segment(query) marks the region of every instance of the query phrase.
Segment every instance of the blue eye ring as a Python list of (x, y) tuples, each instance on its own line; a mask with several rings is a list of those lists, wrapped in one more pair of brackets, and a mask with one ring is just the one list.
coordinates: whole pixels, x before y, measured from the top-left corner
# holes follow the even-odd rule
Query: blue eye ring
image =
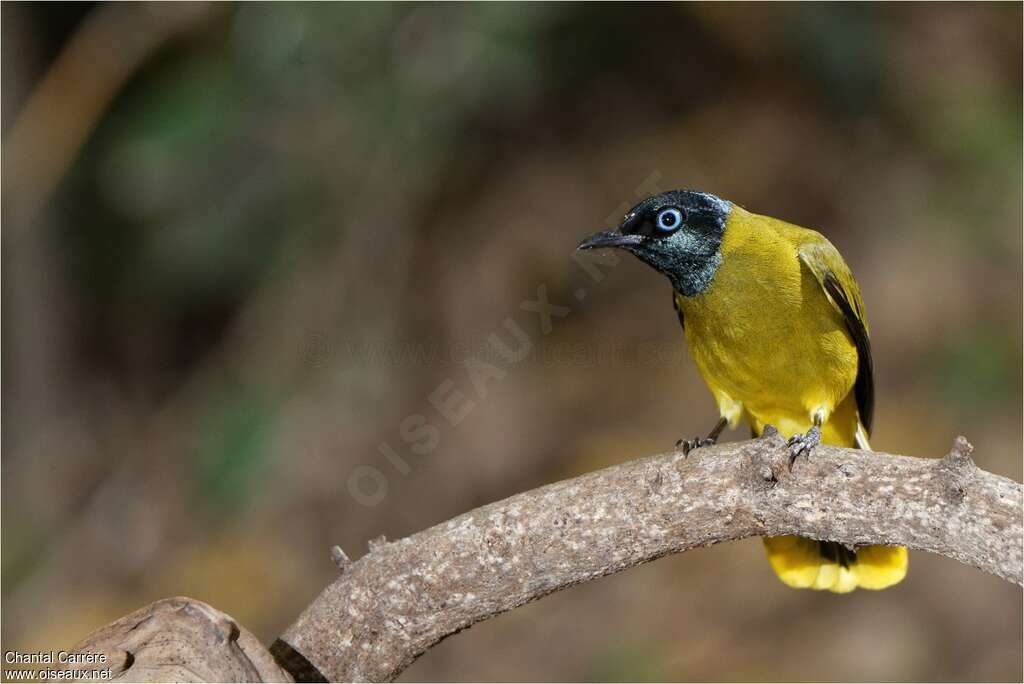
[(661, 210), (657, 215), (655, 220), (657, 229), (666, 233), (672, 233), (679, 229), (683, 223), (685, 219), (682, 211), (675, 207), (669, 207)]

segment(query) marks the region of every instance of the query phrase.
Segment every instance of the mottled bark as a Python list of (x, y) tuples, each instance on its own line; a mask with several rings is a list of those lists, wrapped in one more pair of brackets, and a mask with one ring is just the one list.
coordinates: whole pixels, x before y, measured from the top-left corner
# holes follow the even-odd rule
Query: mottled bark
[(698, 449), (687, 458), (676, 452), (640, 459), (513, 496), (396, 542), (371, 541), (369, 553), (355, 563), (337, 546), (330, 552), (341, 573), (268, 651), (225, 614), (190, 598), (169, 599), (152, 604), (94, 633), (75, 648), (81, 652), (108, 652), (116, 677), (136, 681), (258, 681), (285, 680), (388, 681), (438, 641), (472, 624), (558, 590), (679, 551), (752, 536), (791, 534), (837, 541), (853, 547), (869, 544), (899, 545), (940, 554), (1022, 585), (1022, 485), (978, 469), (970, 458), (971, 446), (960, 437), (946, 458), (924, 459), (822, 446), (790, 467), (783, 439), (773, 434), (763, 439)]
[(273, 646), (274, 655), (300, 680), (321, 674), (331, 680), (386, 681), (394, 678), (418, 656), (442, 639), (470, 625), (563, 588), (691, 548), (754, 536), (793, 534), (841, 542), (852, 547), (870, 544), (900, 545), (945, 556), (1022, 584), (1022, 485), (978, 469), (970, 458), (971, 446), (961, 437), (941, 461), (821, 446), (789, 468), (782, 438), (773, 437), (700, 449), (689, 454), (671, 453), (635, 460), (493, 503), (399, 541), (371, 543), (370, 553), (352, 564), (337, 550), (333, 553), (342, 571)]

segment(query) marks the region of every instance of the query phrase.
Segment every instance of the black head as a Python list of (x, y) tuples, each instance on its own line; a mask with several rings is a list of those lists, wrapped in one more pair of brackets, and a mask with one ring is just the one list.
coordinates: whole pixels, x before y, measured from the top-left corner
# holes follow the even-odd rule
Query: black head
[(674, 190), (643, 200), (628, 212), (617, 230), (595, 234), (580, 244), (578, 249), (617, 247), (628, 251), (669, 278), (674, 288), (685, 296), (693, 296), (702, 292), (708, 287), (721, 261), (720, 247), (725, 225), (732, 207), (730, 203), (708, 193), (685, 190)]

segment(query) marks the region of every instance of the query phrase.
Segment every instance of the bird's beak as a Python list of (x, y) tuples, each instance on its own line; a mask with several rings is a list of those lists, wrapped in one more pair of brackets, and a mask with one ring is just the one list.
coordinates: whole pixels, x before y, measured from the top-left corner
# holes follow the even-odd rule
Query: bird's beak
[(635, 234), (625, 234), (615, 231), (604, 231), (591, 236), (579, 244), (577, 248), (579, 250), (600, 248), (607, 247), (618, 247), (620, 248), (634, 246), (641, 244), (644, 240), (643, 236)]

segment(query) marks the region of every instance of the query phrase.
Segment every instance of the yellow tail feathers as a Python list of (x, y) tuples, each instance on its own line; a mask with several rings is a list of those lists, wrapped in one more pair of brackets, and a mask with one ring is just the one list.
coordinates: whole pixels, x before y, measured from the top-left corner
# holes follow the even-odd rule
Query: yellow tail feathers
[(859, 587), (867, 589), (884, 589), (901, 581), (907, 573), (908, 557), (907, 550), (901, 547), (869, 546), (858, 549), (855, 555), (839, 545), (829, 542), (821, 542), (792, 535), (764, 538), (765, 549), (771, 566), (781, 581), (793, 588), (810, 588), (841, 593), (849, 592)]

